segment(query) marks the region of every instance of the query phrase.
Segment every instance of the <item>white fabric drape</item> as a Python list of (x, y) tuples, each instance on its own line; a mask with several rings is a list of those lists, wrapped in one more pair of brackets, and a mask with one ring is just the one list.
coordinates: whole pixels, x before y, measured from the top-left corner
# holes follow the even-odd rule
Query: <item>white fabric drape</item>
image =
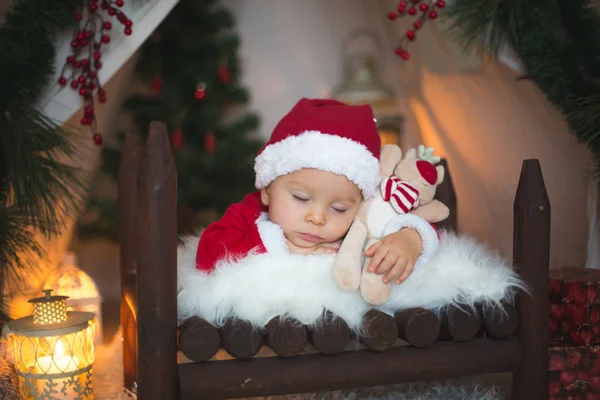
[(393, 53), (394, 46), (410, 22), (389, 22), (385, 16), (398, 2), (389, 0), (305, 0), (301, 2), (290, 0), (227, 0), (227, 4), (237, 16), (237, 29), (242, 39), (243, 78), (252, 95), (251, 107), (262, 115), (261, 134), (267, 137), (278, 120), (301, 97), (327, 96), (341, 81), (343, 62), (340, 52), (343, 38), (353, 30), (368, 28), (380, 34), (387, 52), (381, 56), (385, 61), (380, 70), (382, 79), (398, 92), (401, 110), (405, 116), (403, 145), (412, 146), (422, 142), (435, 147), (438, 154), (448, 159), (458, 198), (458, 214), (460, 230), (488, 243), (510, 258), (512, 250), (512, 215), (513, 201), (523, 158), (540, 159), (552, 207), (551, 267), (585, 264), (588, 230), (586, 214), (587, 194), (586, 172), (591, 159), (588, 150), (575, 142), (560, 114), (549, 104), (534, 84), (528, 81), (517, 81), (518, 74), (505, 65), (481, 59), (472, 54), (462, 55), (459, 48), (428, 22), (419, 32), (411, 50), (411, 61), (402, 63)]

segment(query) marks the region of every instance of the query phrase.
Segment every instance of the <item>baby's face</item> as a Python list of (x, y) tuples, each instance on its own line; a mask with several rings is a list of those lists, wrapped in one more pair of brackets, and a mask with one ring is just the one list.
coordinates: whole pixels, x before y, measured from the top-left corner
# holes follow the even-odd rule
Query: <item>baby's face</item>
[(309, 248), (324, 243), (329, 243), (337, 241), (345, 235), (353, 221), (362, 200), (362, 194), (358, 187), (344, 176), (324, 171), (312, 169), (303, 169), (278, 178), (265, 189), (261, 190), (261, 198), (264, 205), (268, 206), (270, 219), (281, 227), (286, 238), (299, 247)]

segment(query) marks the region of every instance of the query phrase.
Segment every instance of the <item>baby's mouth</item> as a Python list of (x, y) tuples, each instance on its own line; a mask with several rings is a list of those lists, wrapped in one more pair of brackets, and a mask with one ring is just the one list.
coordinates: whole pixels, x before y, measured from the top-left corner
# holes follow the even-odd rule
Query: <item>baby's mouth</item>
[(304, 240), (311, 242), (317, 243), (322, 241), (324, 239), (320, 237), (312, 234), (306, 233), (299, 233), (298, 235)]

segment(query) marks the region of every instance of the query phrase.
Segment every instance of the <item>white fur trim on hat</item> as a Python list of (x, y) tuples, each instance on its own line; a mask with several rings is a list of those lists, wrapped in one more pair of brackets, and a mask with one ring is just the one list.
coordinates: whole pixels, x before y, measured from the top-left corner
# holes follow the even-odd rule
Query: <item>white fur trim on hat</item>
[(378, 160), (365, 146), (350, 139), (317, 131), (307, 131), (295, 136), (291, 136), (283, 140), (267, 146), (256, 159), (255, 166), (257, 190), (268, 186), (272, 181), (281, 176), (306, 168), (322, 170), (345, 176), (357, 185), (362, 192), (365, 199), (369, 198), (377, 191), (381, 179)]
[(422, 251), (420, 256), (417, 260), (414, 267), (416, 269), (420, 267), (421, 265), (429, 263), (437, 255), (439, 248), (439, 240), (437, 232), (431, 225), (431, 224), (422, 218), (412, 214), (399, 214), (387, 223), (385, 227), (383, 236), (386, 236), (391, 233), (396, 232), (404, 228), (410, 228), (416, 230), (421, 237), (422, 243)]

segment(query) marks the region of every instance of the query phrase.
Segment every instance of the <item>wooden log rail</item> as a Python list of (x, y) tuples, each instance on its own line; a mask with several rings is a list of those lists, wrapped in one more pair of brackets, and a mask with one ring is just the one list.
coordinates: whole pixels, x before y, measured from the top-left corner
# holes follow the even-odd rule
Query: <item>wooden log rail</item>
[[(319, 322), (313, 327), (304, 326), (295, 319), (274, 317), (263, 330), (254, 328), (247, 321), (229, 320), (220, 330), (198, 317), (193, 317), (184, 322), (179, 329), (179, 347), (186, 357), (195, 362), (203, 362), (211, 359), (221, 347), (237, 360), (249, 359), (255, 356), (263, 345), (268, 346), (278, 357), (289, 358), (300, 355), (310, 343), (318, 352), (329, 355), (341, 353), (351, 341), (353, 335), (345, 322), (327, 311)], [(368, 349), (378, 352), (386, 351), (394, 345), (398, 338), (415, 347), (426, 348), (439, 341), (468, 342), (479, 336), (497, 339), (507, 339), (515, 332), (518, 325), (518, 316), (513, 305), (504, 304), (504, 311), (490, 310), (483, 317), (478, 308), (470, 310), (465, 307), (450, 307), (443, 313), (440, 321), (433, 312), (420, 308), (409, 309), (396, 313), (394, 317), (373, 309), (365, 315), (361, 333), (354, 338)]]

